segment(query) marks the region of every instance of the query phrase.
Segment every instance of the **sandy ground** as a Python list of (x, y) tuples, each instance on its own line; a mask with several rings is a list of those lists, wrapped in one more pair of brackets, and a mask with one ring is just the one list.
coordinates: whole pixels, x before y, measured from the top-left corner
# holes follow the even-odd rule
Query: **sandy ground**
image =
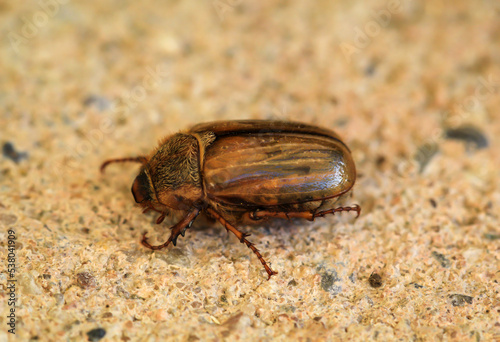
[[(0, 340), (77, 341), (118, 341), (321, 340), (500, 341), (499, 117), (500, 107), (500, 5), (494, 1), (368, 1), (265, 1), (146, 2), (45, 0), (0, 2), (0, 142), (4, 149), (0, 161), (0, 305)], [(243, 227), (278, 274), (269, 281), (254, 254), (219, 226), (198, 225), (167, 250), (152, 252), (139, 245), (142, 233), (147, 230), (152, 241), (163, 242), (171, 222), (155, 225), (155, 215), (142, 215), (129, 190), (139, 166), (113, 165), (103, 177), (98, 168), (104, 159), (148, 153), (162, 137), (204, 121), (231, 119), (276, 119), (302, 121), (336, 130), (351, 148), (359, 174), (349, 203), (358, 203), (363, 211), (357, 220), (350, 214), (269, 226)], [(11, 317), (16, 335), (9, 333)]]

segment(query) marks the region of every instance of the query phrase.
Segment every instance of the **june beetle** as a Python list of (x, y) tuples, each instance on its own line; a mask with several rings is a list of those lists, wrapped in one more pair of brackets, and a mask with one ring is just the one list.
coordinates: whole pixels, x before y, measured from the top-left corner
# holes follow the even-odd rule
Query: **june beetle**
[(280, 121), (248, 120), (244, 121), (222, 121), (199, 124), (186, 131), (164, 138), (153, 152), (146, 156), (108, 160), (101, 165), (101, 172), (112, 162), (137, 162), (143, 165), (132, 186), (132, 193), (136, 202), (146, 211), (153, 210), (160, 214), (156, 222), (161, 223), (166, 216), (178, 211), (182, 213), (182, 219), (172, 227), (170, 236), (166, 242), (160, 245), (151, 245), (144, 234), (141, 242), (145, 247), (155, 250), (167, 247), (172, 242), (175, 246), (178, 236), (183, 235), (200, 213), (218, 221), (256, 254), (270, 277), (275, 274), (252, 243), (247, 240), (248, 235), (237, 229), (236, 225), (255, 223), (268, 218), (302, 218), (310, 220), (343, 211), (356, 211), (359, 217), (360, 209), (358, 205), (334, 207), (335, 202), (353, 187), (356, 177), (355, 165), (349, 149), (339, 136), (330, 130), (301, 123)]

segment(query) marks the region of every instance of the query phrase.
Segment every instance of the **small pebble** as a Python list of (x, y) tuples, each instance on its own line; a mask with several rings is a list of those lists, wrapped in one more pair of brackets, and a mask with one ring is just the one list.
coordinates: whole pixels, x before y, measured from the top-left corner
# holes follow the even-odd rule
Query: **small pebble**
[(451, 299), (451, 304), (454, 306), (463, 306), (467, 303), (468, 304), (472, 304), (473, 300), (473, 297), (465, 295), (459, 294), (451, 294), (453, 295), (449, 295), (449, 299)]
[(478, 128), (470, 125), (466, 125), (455, 128), (451, 128), (446, 130), (445, 135), (447, 139), (461, 140), (465, 142), (469, 151), (472, 147), (478, 149), (482, 149), (488, 147), (489, 143), (486, 137), (482, 131)]
[(81, 272), (77, 274), (77, 282), (80, 287), (85, 288), (95, 287), (96, 285), (96, 280), (94, 276), (91, 273), (87, 272)]
[(369, 278), (369, 283), (371, 287), (376, 288), (377, 288), (382, 286), (382, 278), (379, 274), (375, 273), (372, 273)]
[(95, 328), (97, 329), (93, 329), (87, 332), (88, 340), (88, 341), (92, 342), (96, 342), (102, 339), (106, 334), (106, 330), (102, 328)]
[(23, 159), (27, 159), (28, 155), (26, 152), (19, 152), (15, 149), (14, 145), (10, 142), (5, 142), (2, 149), (3, 151), (3, 156), (6, 158), (10, 159), (16, 163), (16, 164), (23, 160)]
[(342, 287), (338, 285), (335, 285), (335, 283), (340, 281), (341, 280), (338, 276), (337, 272), (334, 270), (331, 272), (326, 272), (321, 275), (321, 286), (323, 290), (331, 293), (335, 295), (341, 292), (342, 291)]
[(29, 295), (40, 295), (42, 294), (42, 290), (34, 277), (31, 273), (25, 272), (27, 273), (22, 273), (18, 275), (17, 281), (23, 293)]
[(484, 236), (486, 239), (491, 240), (495, 240), (500, 239), (500, 234), (489, 233), (485, 233)]
[(440, 262), (441, 266), (445, 268), (449, 268), (451, 265), (451, 261), (445, 257), (446, 256), (442, 254), (435, 251), (434, 252), (433, 250), (432, 255), (436, 260)]

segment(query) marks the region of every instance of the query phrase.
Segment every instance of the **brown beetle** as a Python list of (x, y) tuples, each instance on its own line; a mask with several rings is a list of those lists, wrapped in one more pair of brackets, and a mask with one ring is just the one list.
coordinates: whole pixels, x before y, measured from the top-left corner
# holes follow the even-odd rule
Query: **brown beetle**
[(329, 130), (301, 123), (274, 121), (249, 120), (245, 121), (225, 121), (200, 124), (184, 133), (178, 133), (164, 139), (149, 156), (143, 156), (108, 160), (101, 165), (102, 172), (108, 164), (116, 162), (140, 162), (142, 167), (132, 186), (132, 191), (135, 201), (146, 211), (153, 210), (161, 214), (155, 223), (160, 223), (173, 211), (181, 211), (184, 217), (171, 228), (171, 235), (165, 243), (160, 245), (150, 245), (144, 233), (142, 244), (150, 249), (157, 250), (168, 246), (172, 242), (175, 246), (180, 233), (182, 237), (201, 211), (218, 221), (256, 254), (270, 277), (276, 273), (268, 265), (254, 245), (245, 238), (249, 235), (238, 230), (234, 224), (251, 223), (267, 218), (304, 218), (310, 220), (343, 211), (356, 211), (359, 217), (360, 209), (358, 205), (333, 208), (334, 202), (353, 187), (356, 176), (355, 166), (348, 148), (335, 133)]

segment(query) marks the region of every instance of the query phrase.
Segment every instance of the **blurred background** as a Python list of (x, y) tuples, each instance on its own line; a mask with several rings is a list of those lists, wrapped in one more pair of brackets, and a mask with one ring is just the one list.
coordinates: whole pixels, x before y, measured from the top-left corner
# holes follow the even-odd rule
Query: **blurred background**
[[(499, 192), (498, 112), (500, 108), (500, 3), (496, 1), (279, 1), (215, 0), (191, 2), (173, 1), (98, 1), (41, 0), (37, 1), (0, 1), (0, 143), (4, 149), (0, 162), (0, 227), (16, 229), (18, 241), (19, 283), (18, 333), (19, 338), (46, 340), (105, 337), (117, 340), (168, 338), (177, 340), (306, 338), (405, 339), (490, 340), (498, 336), (498, 284)], [(364, 208), (361, 217), (354, 221), (348, 214), (291, 228), (257, 229), (251, 238), (280, 274), (269, 283), (251, 252), (220, 229), (189, 232), (176, 248), (153, 254), (138, 244), (143, 230), (162, 239), (167, 230), (135, 207), (129, 190), (138, 165), (113, 166), (103, 178), (97, 170), (104, 159), (147, 154), (161, 138), (206, 120), (269, 119), (302, 121), (336, 130), (352, 150), (359, 174), (351, 200)], [(375, 291), (367, 280), (374, 271), (382, 276), (384, 286)]]

